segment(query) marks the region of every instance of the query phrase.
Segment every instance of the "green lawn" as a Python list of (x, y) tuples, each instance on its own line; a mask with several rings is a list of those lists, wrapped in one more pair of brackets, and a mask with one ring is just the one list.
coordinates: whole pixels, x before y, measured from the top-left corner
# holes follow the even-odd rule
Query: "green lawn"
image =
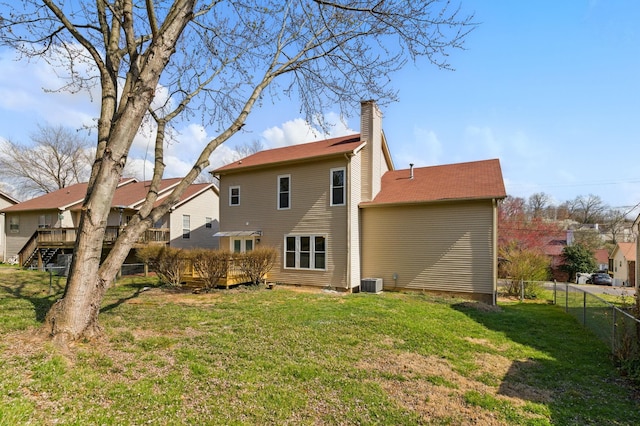
[(30, 344), (30, 331), (39, 325), (50, 304), (61, 294), (64, 279), (53, 278), (49, 296), (49, 275), (0, 267), (0, 425), (27, 424), (292, 424), (569, 425), (638, 424), (640, 405), (628, 383), (619, 377), (611, 362), (607, 347), (556, 307), (545, 303), (501, 304), (499, 310), (457, 300), (440, 300), (417, 294), (388, 293), (351, 295), (278, 287), (274, 290), (233, 289), (203, 294), (182, 293), (158, 287), (153, 279), (125, 279), (107, 294), (100, 319), (106, 333), (103, 340), (75, 345), (72, 359), (63, 357), (50, 347)]

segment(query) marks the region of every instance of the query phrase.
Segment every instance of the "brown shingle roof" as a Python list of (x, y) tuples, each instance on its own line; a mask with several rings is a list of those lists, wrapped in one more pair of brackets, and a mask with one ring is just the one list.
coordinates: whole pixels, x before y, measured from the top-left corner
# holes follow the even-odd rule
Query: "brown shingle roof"
[[(113, 197), (112, 206), (123, 206), (131, 208), (136, 208), (146, 197), (150, 183), (150, 181), (143, 181), (141, 182), (135, 182), (117, 189)], [(158, 193), (160, 198), (162, 192), (166, 191), (179, 183), (182, 178), (171, 178), (169, 179), (164, 179), (161, 181)]]
[(322, 157), (342, 154), (357, 151), (364, 143), (360, 138), (360, 134), (355, 134), (316, 142), (299, 144), (285, 147), (261, 151), (257, 153), (214, 170), (213, 173), (220, 174), (241, 169), (251, 168), (312, 159)]
[(53, 209), (62, 208), (82, 201), (85, 196), (87, 188), (87, 183), (79, 183), (67, 187), (14, 205), (3, 210), (3, 212), (11, 212)]
[[(41, 196), (15, 205), (1, 211), (6, 212), (61, 209), (75, 210), (80, 208), (85, 196), (87, 188), (87, 183), (79, 183)], [(144, 200), (148, 189), (149, 181), (138, 182), (134, 179), (126, 179), (121, 181), (120, 186), (117, 188), (111, 206), (123, 206), (131, 208), (136, 208), (138, 204)], [(168, 179), (163, 179), (160, 186), (160, 193), (168, 190), (177, 184), (182, 178), (170, 178)], [(194, 194), (188, 191), (192, 190), (188, 188), (186, 194)]]
[(373, 201), (360, 203), (363, 207), (376, 205), (402, 203), (420, 203), (450, 200), (487, 199), (507, 197), (502, 176), (499, 159), (426, 167), (413, 169), (413, 179), (410, 179), (410, 169), (388, 171), (383, 175), (381, 190)]
[(618, 245), (619, 249), (622, 253), (624, 257), (627, 261), (635, 261), (636, 259), (636, 243), (624, 242), (619, 242)]

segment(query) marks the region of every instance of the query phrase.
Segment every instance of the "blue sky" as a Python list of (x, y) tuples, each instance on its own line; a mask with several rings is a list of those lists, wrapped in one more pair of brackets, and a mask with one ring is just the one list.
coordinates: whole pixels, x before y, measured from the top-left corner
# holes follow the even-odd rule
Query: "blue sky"
[[(536, 192), (546, 192), (558, 203), (583, 195), (595, 194), (613, 208), (640, 204), (640, 11), (640, 2), (633, 0), (500, 1), (462, 0), (463, 11), (474, 11), (479, 27), (469, 35), (465, 51), (454, 51), (449, 60), (456, 71), (439, 70), (424, 62), (409, 65), (399, 73), (392, 75), (392, 84), (399, 90), (399, 102), (383, 106), (383, 125), (396, 168), (406, 168), (410, 162), (423, 166), (500, 158), (508, 195), (526, 197)], [(90, 123), (98, 107), (87, 95), (45, 94), (41, 87), (55, 87), (56, 76), (45, 65), (14, 62), (10, 51), (0, 50), (0, 137), (25, 142), (36, 124), (60, 124), (74, 128)], [(250, 116), (244, 132), (235, 136), (213, 155), (212, 164), (216, 166), (232, 160), (234, 146), (259, 139), (267, 148), (313, 140), (317, 137), (302, 120), (295, 100), (282, 100), (275, 104), (268, 100)], [(181, 129), (177, 144), (168, 150), (167, 175), (183, 175), (199, 151), (198, 142), (214, 136), (214, 131), (195, 122)], [(358, 105), (354, 105), (345, 127), (338, 123), (334, 135), (359, 130)], [(146, 145), (145, 138), (141, 136), (132, 150), (134, 161), (142, 162)], [(340, 123), (338, 110), (324, 112), (329, 119)]]

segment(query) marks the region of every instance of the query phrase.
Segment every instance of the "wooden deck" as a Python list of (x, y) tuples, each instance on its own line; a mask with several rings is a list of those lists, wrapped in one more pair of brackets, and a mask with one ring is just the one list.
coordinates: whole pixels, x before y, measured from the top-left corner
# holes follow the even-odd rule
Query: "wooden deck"
[[(77, 228), (42, 228), (35, 231), (28, 241), (19, 252), (19, 259), (20, 265), (25, 266), (31, 263), (37, 258), (39, 267), (47, 263), (49, 259), (42, 258), (43, 253), (54, 253), (60, 249), (70, 250), (74, 247), (77, 235)], [(136, 243), (133, 247), (141, 247), (150, 244), (169, 244), (169, 228), (149, 228)], [(108, 247), (113, 245), (123, 228), (115, 226), (106, 227), (105, 236), (103, 242), (103, 247)]]
[[(239, 268), (234, 264), (233, 260), (229, 260), (227, 271), (225, 276), (221, 278), (217, 281), (216, 288), (223, 288), (227, 289), (233, 286), (246, 283), (248, 282), (246, 278)], [(193, 267), (192, 263), (188, 261), (185, 267), (185, 272), (183, 276), (183, 280), (187, 286), (190, 286), (195, 288), (200, 287), (204, 287), (204, 282), (197, 272)]]

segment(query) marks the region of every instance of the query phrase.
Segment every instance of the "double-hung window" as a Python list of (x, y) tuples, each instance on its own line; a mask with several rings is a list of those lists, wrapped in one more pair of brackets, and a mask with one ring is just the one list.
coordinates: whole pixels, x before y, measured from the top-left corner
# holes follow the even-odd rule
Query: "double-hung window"
[(287, 209), (291, 207), (291, 175), (282, 175), (278, 177), (278, 210)]
[(182, 216), (183, 222), (183, 229), (182, 234), (183, 232), (182, 238), (185, 239), (190, 239), (190, 215), (184, 215)]
[(236, 206), (240, 205), (240, 186), (232, 186), (230, 187), (229, 188), (229, 205), (232, 206)]
[(345, 205), (346, 201), (346, 170), (343, 166), (342, 168), (335, 168), (331, 169), (330, 174), (330, 205), (332, 206)]
[(305, 269), (326, 270), (326, 237), (317, 235), (302, 235), (296, 236), (290, 235), (285, 237), (285, 268), (292, 269)]
[(12, 215), (9, 219), (9, 229), (11, 233), (19, 233), (20, 229), (19, 222), (19, 216)]

